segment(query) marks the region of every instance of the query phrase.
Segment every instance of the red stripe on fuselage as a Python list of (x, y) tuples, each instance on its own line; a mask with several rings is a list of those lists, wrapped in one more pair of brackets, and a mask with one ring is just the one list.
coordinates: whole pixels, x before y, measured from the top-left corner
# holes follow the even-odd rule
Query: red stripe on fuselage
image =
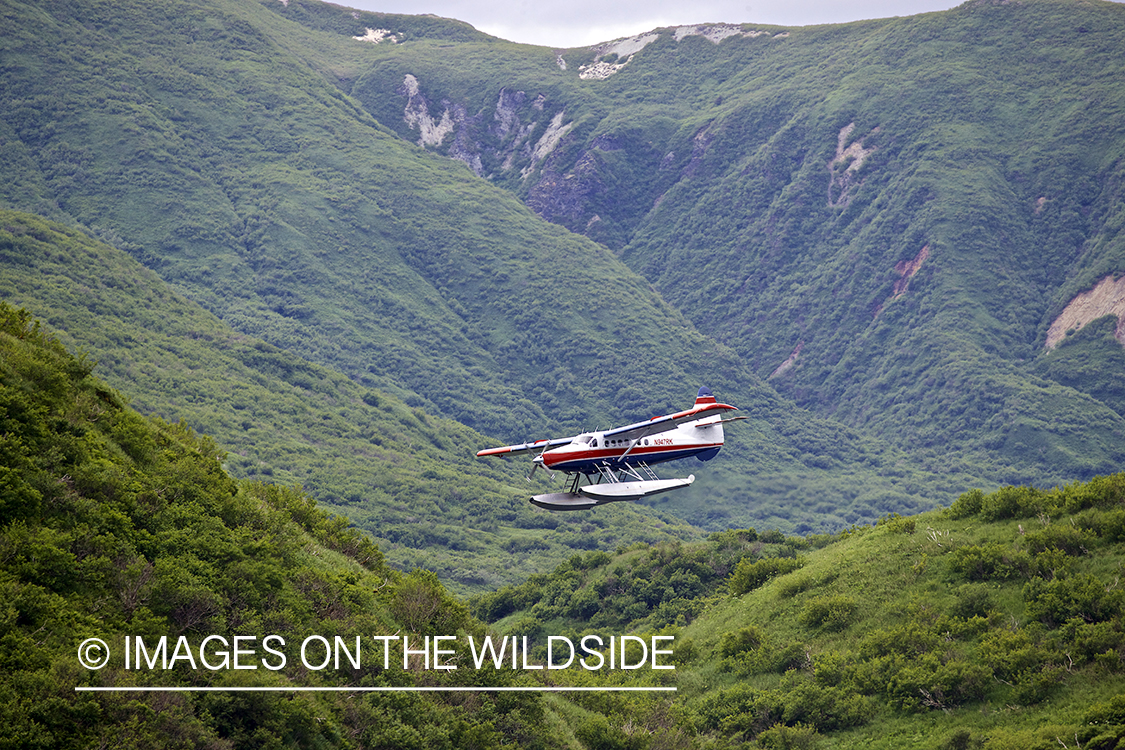
[(616, 463), (624, 456), (626, 463), (635, 458), (637, 462), (658, 463), (662, 461), (685, 457), (722, 447), (724, 443), (719, 443), (635, 447), (626, 457), (627, 447), (610, 449), (593, 449), (585, 451), (570, 451), (555, 453), (548, 451), (543, 454), (543, 462), (546, 467), (553, 470), (565, 470), (568, 465), (579, 465), (594, 464), (603, 462)]

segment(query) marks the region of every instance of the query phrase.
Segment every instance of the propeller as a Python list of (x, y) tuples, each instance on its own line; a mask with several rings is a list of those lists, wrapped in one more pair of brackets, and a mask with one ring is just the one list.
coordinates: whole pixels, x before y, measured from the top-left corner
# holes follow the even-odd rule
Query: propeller
[(543, 464), (543, 458), (542, 459), (543, 452), (541, 452), (532, 459), (533, 466), (530, 472), (525, 478), (529, 483), (531, 482), (536, 470), (542, 465), (543, 465), (545, 470), (553, 477), (554, 473), (551, 469)]

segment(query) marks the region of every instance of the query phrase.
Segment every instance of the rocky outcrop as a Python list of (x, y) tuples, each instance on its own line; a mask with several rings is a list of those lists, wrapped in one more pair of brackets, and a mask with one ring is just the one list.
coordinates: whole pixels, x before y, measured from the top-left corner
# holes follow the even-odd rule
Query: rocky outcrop
[(913, 259), (900, 261), (896, 264), (894, 269), (899, 278), (893, 285), (892, 299), (896, 299), (904, 295), (909, 288), (909, 282), (917, 273), (925, 261), (929, 258), (930, 246), (926, 244)]
[(520, 172), (525, 179), (555, 150), (564, 136), (573, 129), (575, 123), (564, 123), (565, 111), (559, 111), (550, 122), (546, 130), (537, 142), (531, 152), (531, 162)]
[(735, 36), (749, 38), (769, 35), (770, 32), (755, 30), (744, 31), (740, 26), (728, 24), (718, 24), (716, 25), (702, 25), (680, 26), (675, 29), (674, 37), (677, 42), (688, 36), (702, 36), (713, 43), (718, 44), (728, 38)]
[(440, 119), (436, 120), (429, 114), (429, 102), (421, 92), (418, 80), (413, 75), (407, 74), (398, 92), (408, 97), (404, 113), (404, 120), (411, 128), (419, 131), (418, 146), (440, 146), (453, 130), (454, 124), (450, 110), (447, 106)]
[(567, 227), (574, 231), (583, 231), (590, 222), (585, 216), (594, 200), (604, 194), (606, 189), (593, 154), (586, 152), (570, 170), (563, 174), (548, 168), (530, 191), (526, 202), (529, 207), (544, 219)]
[[(856, 126), (853, 122), (842, 128), (838, 135), (837, 151), (834, 158), (829, 162), (828, 167), (831, 177), (828, 198), (829, 204), (834, 207), (847, 207), (855, 191), (863, 182), (857, 174), (876, 149), (864, 147), (864, 138), (849, 140)], [(869, 135), (879, 132), (879, 128), (875, 127)]]
[(898, 261), (894, 267), (894, 271), (899, 278), (893, 284), (891, 296), (874, 307), (872, 316), (877, 318), (884, 308), (886, 303), (901, 298), (909, 289), (909, 284), (912, 278), (916, 275), (930, 255), (930, 246), (926, 244), (913, 259)]
[[(614, 149), (610, 136), (602, 135), (582, 148), (565, 148), (576, 136), (577, 121), (568, 117), (565, 102), (548, 102), (543, 95), (506, 87), (499, 90), (495, 105), (471, 113), (465, 103), (426, 94), (426, 83), (408, 73), (396, 92), (404, 98), (403, 121), (417, 136), (416, 143), (463, 162), (484, 179), (509, 178), (517, 176), (526, 203), (544, 218), (589, 235), (593, 226), (603, 242), (607, 226), (620, 223), (622, 201), (640, 201), (640, 195), (620, 196), (622, 186), (600, 153)], [(578, 77), (584, 80), (604, 80), (631, 64), (639, 64), (638, 53), (660, 40), (679, 42), (697, 35), (717, 45), (730, 39), (781, 38), (788, 35), (727, 24), (705, 24), (662, 29), (581, 49), (554, 53), (559, 70), (567, 70), (567, 58), (583, 57), (587, 61), (578, 67)], [(658, 204), (665, 190), (678, 180), (695, 177), (715, 136), (707, 124), (694, 135), (686, 161), (670, 151), (648, 166), (659, 174), (650, 195), (643, 196), (649, 206)], [(839, 153), (831, 165), (836, 199), (848, 201), (854, 175), (872, 149), (864, 149), (861, 138), (843, 147), (854, 125), (841, 134)], [(661, 147), (651, 143), (630, 145), (630, 165), (635, 154), (644, 164), (651, 161), (646, 149)], [(363, 41), (396, 41), (386, 30), (369, 30)]]
[(660, 34), (654, 32), (605, 43), (594, 48), (595, 62), (579, 66), (579, 78), (586, 80), (605, 80), (623, 68), (633, 60), (633, 56), (649, 44), (659, 39)]
[[(544, 131), (534, 143), (529, 140), (546, 115), (546, 101), (542, 93), (531, 100), (525, 92), (501, 89), (487, 128), (482, 127), (486, 119), (487, 110), (471, 115), (463, 104), (441, 99), (441, 117), (433, 115), (433, 105), (426, 96), (418, 79), (408, 73), (396, 93), (407, 98), (402, 117), (410, 129), (418, 132), (418, 145), (444, 150), (449, 157), (464, 162), (480, 177), (491, 177), (484, 165), (484, 156), (500, 164), (500, 170), (506, 172), (520, 165), (523, 179), (534, 173), (576, 124), (567, 121), (564, 109), (557, 111), (547, 123)], [(452, 134), (452, 142), (446, 144)]]

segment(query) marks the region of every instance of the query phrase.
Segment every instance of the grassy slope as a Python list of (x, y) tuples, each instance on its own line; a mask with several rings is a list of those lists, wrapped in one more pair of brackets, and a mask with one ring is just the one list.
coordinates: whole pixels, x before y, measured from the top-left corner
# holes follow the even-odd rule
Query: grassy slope
[[(1069, 746), (1114, 747), (1125, 733), (1121, 694), (1125, 686), (1125, 603), (1119, 581), (1125, 562), (1122, 532), (1124, 474), (1048, 492), (1011, 487), (993, 494), (967, 493), (949, 510), (886, 519), (876, 527), (857, 528), (834, 537), (789, 538), (736, 531), (713, 535), (706, 543), (577, 557), (548, 576), (477, 599), (476, 612), (506, 631), (536, 633), (675, 633), (677, 671), (659, 679), (678, 688), (675, 713), (681, 726), (721, 746), (756, 739), (765, 747), (934, 747), (1047, 748), (1062, 738)], [(615, 717), (617, 730), (651, 742), (669, 730), (661, 721), (669, 712), (638, 706)], [(785, 737), (798, 745), (777, 745)]]
[[(4, 470), (0, 479), (4, 589), (2, 710), (12, 746), (93, 746), (125, 731), (139, 744), (190, 746), (219, 741), (246, 748), (271, 738), (299, 746), (349, 742), (461, 746), (512, 741), (527, 745), (728, 746), (749, 739), (835, 746), (1045, 748), (1072, 736), (1085, 747), (1113, 747), (1125, 734), (1122, 698), (1125, 599), (1117, 583), (1125, 557), (1125, 474), (1049, 492), (1020, 488), (963, 495), (948, 511), (888, 520), (876, 527), (805, 539), (731, 530), (694, 545), (640, 545), (615, 557), (602, 552), (576, 556), (555, 572), (478, 599), (477, 610), (507, 631), (531, 635), (638, 632), (676, 634), (676, 671), (640, 676), (680, 687), (673, 708), (666, 699), (602, 694), (549, 700), (485, 698), (469, 705), (455, 700), (192, 698), (154, 704), (103, 698), (73, 700), (73, 684), (127, 682), (137, 675), (101, 671), (95, 679), (73, 668), (73, 643), (94, 628), (100, 633), (201, 633), (258, 627), (293, 635), (360, 628), (363, 632), (480, 630), (430, 577), (392, 573), (369, 542), (328, 519), (299, 493), (232, 480), (221, 470), (215, 445), (183, 428), (138, 416), (24, 314), (4, 305), (0, 335)], [(551, 673), (554, 684), (614, 684), (626, 674)], [(304, 672), (267, 675), (272, 684), (318, 679)], [(378, 682), (392, 677), (376, 671), (347, 678)]]
[(515, 582), (593, 544), (609, 548), (643, 539), (690, 538), (699, 533), (681, 522), (639, 507), (623, 507), (592, 518), (548, 514), (527, 504), (521, 465), (476, 461), (472, 453), (487, 440), (459, 424), (407, 406), (393, 396), (361, 386), (334, 371), (310, 363), (235, 331), (175, 292), (125, 254), (67, 228), (26, 215), (0, 211), (0, 299), (26, 307), (60, 333), (61, 341), (97, 362), (98, 374), (126, 390), (136, 409), (171, 420), (181, 420), (218, 440), (230, 452), (225, 465), (236, 476), (305, 487), (322, 505), (347, 516), (376, 539), (397, 568), (426, 567), (462, 590), (488, 588)]
[[(577, 429), (579, 420), (621, 418), (643, 402), (630, 383), (653, 381), (659, 408), (680, 403), (688, 384), (739, 365), (697, 333), (602, 248), (540, 222), (508, 194), (488, 188), (456, 165), (423, 153), (394, 138), (281, 45), (302, 29), (252, 5), (217, 3), (205, 10), (191, 7), (148, 15), (146, 6), (46, 6), (56, 17), (15, 5), (7, 76), (14, 150), (33, 160), (67, 215), (127, 249), (239, 329), (291, 349), (482, 430), (527, 434), (542, 429)], [(67, 29), (86, 25), (100, 30), (70, 38)], [(668, 347), (684, 353), (679, 361), (656, 356)], [(46, 46), (42, 40), (61, 34), (66, 43)], [(60, 176), (70, 165), (79, 170), (74, 180)]]
[[(185, 696), (161, 703), (116, 700), (113, 696), (74, 699), (75, 684), (122, 684), (139, 676), (118, 670), (84, 674), (73, 666), (73, 643), (95, 629), (102, 635), (274, 631), (292, 636), (357, 628), (365, 632), (481, 630), (431, 577), (395, 575), (363, 538), (331, 521), (300, 493), (231, 480), (220, 468), (214, 443), (180, 427), (138, 416), (25, 314), (2, 307), (0, 398), (4, 403), (0, 505), (4, 599), (1, 708), (11, 746), (92, 747), (124, 732), (144, 746), (260, 746), (264, 740), (300, 746), (390, 743), (465, 747), (509, 741), (526, 746), (730, 746), (755, 738), (762, 746), (921, 747), (1045, 748), (1071, 736), (1085, 747), (1112, 747), (1125, 736), (1122, 698), (1125, 599), (1118, 583), (1125, 555), (1125, 474), (1047, 492), (1021, 488), (963, 495), (951, 509), (807, 540), (738, 530), (713, 535), (707, 542), (577, 556), (553, 573), (479, 599), (476, 608), (507, 631), (532, 635), (641, 632), (675, 634), (677, 670), (638, 676), (679, 687), (676, 699), (596, 693), (541, 701), (530, 697), (429, 700)], [(552, 672), (553, 684), (637, 684), (638, 674)], [(272, 685), (322, 679), (303, 671), (254, 675)], [(378, 685), (395, 677), (376, 669), (343, 678)], [(208, 673), (208, 684), (246, 684), (244, 676)], [(146, 679), (178, 685), (175, 672)], [(761, 572), (787, 562), (786, 572)]]
[[(1100, 274), (1121, 269), (1120, 240), (1115, 238), (1122, 133), (1103, 123), (1119, 120), (1120, 92), (1111, 82), (1122, 44), (1119, 5), (1032, 4), (1016, 13), (985, 6), (874, 24), (792, 31), (786, 50), (741, 71), (740, 101), (731, 96), (705, 125), (712, 140), (699, 171), (712, 173), (670, 193), (625, 251), (633, 266), (646, 272), (702, 329), (712, 331), (767, 375), (803, 342), (797, 366), (772, 382), (815, 411), (893, 439), (996, 463), (995, 476), (1043, 481), (1111, 470), (1120, 463), (1121, 417), (1079, 392), (1041, 382), (1021, 362), (1034, 358), (1051, 311)], [(831, 162), (840, 128), (854, 122), (857, 139), (874, 152), (855, 179), (845, 207), (828, 207)], [(927, 245), (931, 254), (901, 300), (891, 300), (895, 263), (913, 258)], [(685, 270), (702, 257), (714, 283), (695, 290), (687, 284)], [(1093, 111), (1077, 115), (1074, 100), (1097, 101)], [(706, 228), (693, 218), (706, 205)], [(1063, 102), (1048, 92), (1073, 91)]]

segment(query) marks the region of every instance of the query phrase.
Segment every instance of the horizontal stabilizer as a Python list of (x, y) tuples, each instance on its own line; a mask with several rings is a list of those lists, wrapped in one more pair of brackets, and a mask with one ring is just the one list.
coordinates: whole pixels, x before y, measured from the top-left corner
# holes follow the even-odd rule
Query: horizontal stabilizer
[(694, 426), (698, 429), (703, 429), (715, 426), (716, 425), (721, 425), (730, 422), (748, 419), (748, 416), (736, 416), (733, 417), (722, 419), (712, 422), (701, 423)]

